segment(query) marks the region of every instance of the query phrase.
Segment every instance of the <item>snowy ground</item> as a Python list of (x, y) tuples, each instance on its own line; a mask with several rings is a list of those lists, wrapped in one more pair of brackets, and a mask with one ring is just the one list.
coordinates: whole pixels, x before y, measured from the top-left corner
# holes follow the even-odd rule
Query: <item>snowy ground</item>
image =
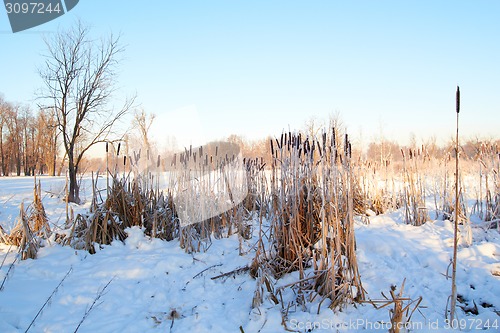
[[(48, 244), (39, 251), (37, 260), (16, 261), (16, 250), (0, 244), (0, 260), (5, 260), (0, 271), (0, 282), (10, 270), (0, 295), (0, 332), (53, 332), (242, 332), (285, 332), (282, 322), (282, 307), (266, 300), (258, 310), (251, 307), (256, 281), (246, 273), (214, 279), (218, 275), (248, 265), (254, 256), (252, 250), (240, 257), (238, 237), (214, 241), (206, 253), (186, 254), (179, 246), (178, 241), (166, 242), (145, 237), (139, 228), (128, 229), (129, 236), (125, 243), (117, 242), (103, 248), (93, 255), (54, 243)], [(423, 298), (420, 307), (413, 315), (410, 326), (414, 332), (440, 332), (446, 329), (444, 314), (451, 284), (446, 275), (452, 252), (453, 227), (448, 221), (430, 222), (421, 227), (403, 225), (401, 212), (372, 217), (369, 225), (356, 222), (357, 252), (362, 281), (370, 299), (379, 300), (395, 285), (397, 292), (406, 278), (404, 295), (412, 299)], [(488, 328), (492, 331), (500, 331), (500, 236), (498, 231), (472, 227), (473, 245), (460, 247), (457, 284), (463, 307), (477, 307), (478, 315), (467, 314), (459, 308), (457, 324), (465, 331)], [(288, 310), (287, 328), (301, 332), (357, 332), (386, 332), (389, 315), (388, 307), (377, 310), (370, 304), (349, 306), (341, 312), (333, 313), (324, 303), (318, 315), (318, 302), (308, 304), (306, 311), (293, 307)], [(0, 183), (0, 223), (8, 232), (15, 223), (21, 201), (32, 202), (33, 178), (1, 178)], [(57, 195), (64, 190), (64, 178), (41, 178), (44, 197), (43, 201), (53, 227), (62, 224), (65, 218), (65, 206)], [(278, 281), (277, 287), (294, 281), (298, 276), (291, 274)], [(294, 299), (293, 290), (286, 289), (284, 299)], [(255, 238), (244, 243), (244, 249), (251, 249)], [(87, 206), (83, 205), (75, 210), (85, 210)]]

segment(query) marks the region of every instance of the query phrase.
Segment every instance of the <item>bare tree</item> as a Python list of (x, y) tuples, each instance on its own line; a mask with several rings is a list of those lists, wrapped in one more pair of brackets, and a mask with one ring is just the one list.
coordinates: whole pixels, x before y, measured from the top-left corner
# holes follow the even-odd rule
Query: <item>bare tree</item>
[(11, 108), (9, 114), (8, 112), (7, 124), (9, 135), (7, 138), (7, 143), (9, 148), (8, 153), (10, 157), (10, 164), (11, 170), (15, 168), (17, 177), (21, 175), (22, 163), (22, 151), (23, 147), (22, 142), (22, 118), (17, 115), (20, 113), (20, 105), (16, 105)]
[(37, 122), (38, 130), (38, 141), (42, 143), (42, 154), (41, 152), (42, 165), (45, 165), (47, 169), (47, 173), (52, 176), (55, 176), (56, 172), (56, 167), (59, 144), (58, 140), (59, 134), (57, 130), (57, 120), (55, 110), (52, 108), (48, 109), (40, 109)]
[(113, 84), (116, 76), (116, 68), (119, 62), (118, 56), (124, 51), (119, 42), (119, 38), (111, 35), (107, 38), (96, 40), (90, 39), (89, 29), (79, 21), (74, 28), (66, 31), (60, 31), (46, 40), (47, 52), (44, 65), (39, 69), (44, 85), (40, 97), (49, 102), (47, 107), (52, 107), (56, 112), (57, 126), (61, 136), (68, 163), (69, 185), (68, 201), (80, 204), (79, 189), (77, 174), (79, 165), (88, 149), (97, 143), (107, 141), (114, 124), (130, 110), (134, 98), (127, 99), (122, 107), (118, 110), (109, 109), (110, 98), (115, 89)]
[(149, 136), (149, 132), (155, 118), (155, 114), (148, 114), (143, 110), (138, 111), (136, 110), (134, 114), (134, 118), (132, 123), (139, 133), (141, 144), (147, 150), (151, 151), (153, 147)]
[(8, 118), (7, 114), (10, 109), (10, 105), (5, 101), (0, 94), (0, 156), (1, 172), (3, 176), (7, 176), (8, 172), (6, 157), (5, 153), (7, 148), (5, 143), (4, 137), (6, 137), (7, 127), (7, 118)]

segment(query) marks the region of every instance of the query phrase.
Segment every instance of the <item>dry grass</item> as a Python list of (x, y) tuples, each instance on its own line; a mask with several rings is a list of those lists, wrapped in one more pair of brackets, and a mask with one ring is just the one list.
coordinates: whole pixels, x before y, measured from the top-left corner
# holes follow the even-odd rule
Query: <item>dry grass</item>
[[(351, 166), (351, 145), (346, 135), (344, 140), (339, 140), (334, 129), (329, 133), (324, 133), (320, 139), (307, 137), (299, 133), (284, 133), (281, 138), (271, 142), (273, 161), (270, 180), (270, 210), (266, 217), (271, 222), (268, 248), (261, 247), (257, 253), (254, 265), (260, 267), (256, 271), (260, 283), (257, 290), (267, 281), (280, 277), (293, 271), (299, 271), (299, 281), (292, 286), (297, 289), (297, 303), (302, 304), (314, 300), (317, 295), (331, 300), (331, 308), (338, 308), (350, 302), (364, 299), (364, 293), (356, 261), (354, 229), (353, 230), (355, 210), (364, 210), (364, 202)], [(311, 267), (313, 276), (306, 276), (306, 272)], [(256, 291), (256, 299), (262, 296), (262, 291)]]
[(409, 323), (413, 314), (418, 308), (422, 301), (422, 297), (419, 297), (413, 301), (411, 298), (403, 296), (404, 292), (405, 280), (404, 280), (398, 293), (396, 293), (396, 286), (392, 286), (389, 292), (390, 298), (383, 293), (382, 292), (383, 300), (369, 300), (365, 302), (372, 304), (377, 309), (381, 309), (386, 307), (393, 306), (389, 311), (391, 325), (390, 326), (389, 333), (396, 333), (405, 332), (407, 327), (411, 327)]
[(425, 151), (421, 150), (410, 149), (406, 154), (404, 150), (402, 150), (403, 163), (403, 179), (404, 187), (402, 203), (404, 208), (405, 216), (405, 223), (420, 226), (429, 220), (426, 205), (426, 194), (423, 174), (420, 171), (423, 165), (426, 161), (426, 156)]
[(26, 211), (24, 207), (24, 203), (21, 203), (20, 208), (20, 212), (16, 226), (11, 231), (8, 236), (2, 228), (0, 228), (0, 237), (5, 244), (17, 246), (21, 255), (22, 260), (35, 258), (39, 248), (42, 239), (48, 239), (51, 235), (51, 231), (42, 201), (40, 184), (35, 179), (34, 192), (34, 200)]
[(30, 221), (24, 209), (24, 205), (22, 202), (20, 208), (20, 213), (17, 224), (12, 230), (9, 236), (9, 239), (7, 244), (11, 244), (18, 247), (21, 254), (21, 260), (30, 259), (35, 259), (37, 253), (40, 246), (39, 241), (35, 236), (33, 232), (33, 228), (30, 225)]

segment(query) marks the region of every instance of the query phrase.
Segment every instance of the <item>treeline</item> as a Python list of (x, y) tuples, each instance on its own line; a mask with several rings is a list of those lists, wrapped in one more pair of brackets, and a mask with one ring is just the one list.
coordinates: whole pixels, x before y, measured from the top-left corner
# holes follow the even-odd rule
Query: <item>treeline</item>
[[(447, 157), (455, 157), (455, 143), (451, 140), (443, 145), (439, 145), (433, 140), (418, 144), (414, 143), (407, 145), (401, 145), (396, 142), (383, 140), (382, 142), (370, 142), (365, 154), (361, 154), (365, 160), (383, 165), (388, 162), (394, 162), (398, 163), (403, 161), (403, 153), (409, 156), (422, 156), (428, 159), (441, 159)], [(480, 160), (485, 156), (498, 155), (500, 152), (500, 140), (475, 138), (473, 139), (465, 139), (460, 145), (460, 158), (464, 161), (471, 161)]]
[[(0, 94), (0, 176), (18, 175), (60, 175), (65, 169), (65, 157), (58, 141), (59, 131), (55, 112), (51, 109), (39, 109), (35, 115), (30, 108), (6, 101)], [(403, 153), (422, 156), (429, 159), (439, 160), (447, 156), (454, 157), (454, 143), (451, 139), (447, 144), (438, 145), (435, 139), (429, 139), (418, 144), (414, 137), (408, 145), (402, 145), (395, 141), (384, 139), (362, 144), (354, 142), (352, 148), (353, 161), (372, 163), (376, 165), (399, 164), (403, 161)], [(135, 114), (132, 124), (132, 131), (125, 138), (123, 145), (127, 154), (133, 155), (141, 150), (151, 152), (152, 156), (160, 155), (165, 167), (169, 162), (168, 157), (176, 151), (161, 152), (154, 148), (158, 143), (150, 142), (149, 129), (154, 119), (154, 115), (149, 115), (142, 111)], [(234, 134), (222, 139), (240, 146), (243, 157), (250, 159), (258, 159), (267, 166), (271, 166), (271, 156), (270, 141), (275, 142), (279, 144), (281, 133), (276, 136), (271, 136), (257, 140), (247, 140), (242, 136)], [(480, 160), (485, 156), (500, 156), (500, 139), (483, 139), (475, 138), (462, 141), (460, 154), (462, 160)], [(106, 165), (106, 157), (89, 156), (84, 158), (79, 168), (79, 173), (95, 171), (105, 171)], [(320, 126), (310, 121), (304, 125), (303, 133), (311, 137), (320, 135)], [(127, 168), (113, 156), (109, 156), (113, 161), (113, 168), (120, 172)], [(338, 125), (338, 118), (332, 122), (332, 125)], [(185, 147), (177, 147), (173, 150), (183, 149)], [(346, 135), (339, 132), (339, 136)]]
[(0, 95), (0, 176), (18, 175), (16, 176), (41, 174), (56, 175), (57, 162), (58, 158), (58, 133), (56, 123), (55, 113), (51, 110), (39, 110), (35, 115), (29, 107), (8, 102)]

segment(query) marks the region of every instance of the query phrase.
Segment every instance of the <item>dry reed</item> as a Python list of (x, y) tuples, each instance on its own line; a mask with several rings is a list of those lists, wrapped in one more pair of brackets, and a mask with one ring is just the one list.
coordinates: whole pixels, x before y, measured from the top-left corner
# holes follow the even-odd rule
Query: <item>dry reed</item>
[[(298, 271), (299, 279), (293, 286), (297, 291), (297, 304), (303, 304), (314, 299), (319, 294), (324, 299), (330, 299), (330, 308), (340, 308), (347, 303), (364, 299), (364, 293), (356, 261), (354, 229), (354, 213), (364, 209), (364, 201), (351, 165), (351, 145), (347, 136), (341, 139), (334, 129), (329, 133), (324, 132), (321, 138), (306, 137), (299, 133), (283, 133), (280, 139), (270, 141), (273, 158), (270, 180), (270, 209), (267, 218), (271, 223), (269, 234), (269, 245), (267, 249), (262, 247), (256, 254), (255, 266), (267, 268), (254, 270), (259, 279), (258, 288), (272, 278), (278, 278), (293, 271)], [(254, 298), (254, 306), (262, 295), (262, 289), (258, 289)], [(312, 276), (306, 276), (306, 271), (312, 270)]]

